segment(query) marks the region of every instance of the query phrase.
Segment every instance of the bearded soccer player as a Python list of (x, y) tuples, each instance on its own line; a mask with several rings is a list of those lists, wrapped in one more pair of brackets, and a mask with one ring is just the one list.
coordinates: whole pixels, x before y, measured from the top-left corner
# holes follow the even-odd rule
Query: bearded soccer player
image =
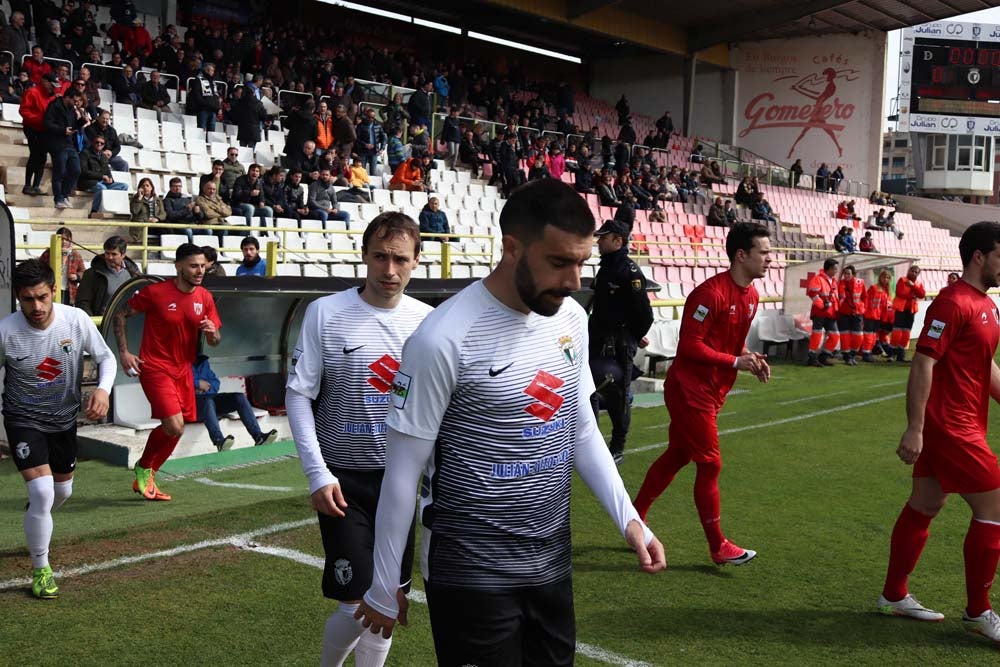
[[(177, 247), (175, 263), (176, 278), (147, 286), (133, 296), (126, 307), (115, 314), (114, 325), (122, 368), (130, 375), (137, 376), (151, 407), (151, 416), (161, 424), (151, 431), (143, 453), (135, 468), (134, 491), (150, 501), (170, 501), (171, 496), (161, 491), (155, 481), (155, 474), (169, 457), (183, 434), (185, 422), (193, 422), (197, 419), (192, 367), (197, 355), (198, 341), (202, 333), (210, 346), (217, 346), (221, 340), (219, 329), (221, 325), (211, 293), (201, 286), (207, 265), (203, 249), (197, 245), (185, 243)], [(140, 313), (146, 314), (139, 355), (132, 354), (128, 349), (126, 319)]]
[(749, 371), (766, 384), (771, 372), (764, 356), (750, 351), (744, 345), (760, 299), (752, 280), (765, 276), (771, 261), (769, 231), (759, 223), (739, 223), (732, 227), (727, 237), (726, 248), (732, 267), (702, 283), (686, 299), (676, 359), (668, 371), (664, 389), (665, 400), (670, 416), (668, 449), (649, 468), (634, 504), (641, 518), (645, 518), (652, 504), (666, 489), (680, 470), (693, 460), (696, 466), (694, 498), (712, 559), (716, 564), (742, 565), (753, 559), (757, 552), (739, 547), (726, 539), (721, 529), (718, 481), (722, 466), (717, 427), (717, 416), (740, 370)]
[(85, 412), (88, 419), (97, 420), (106, 416), (115, 376), (115, 362), (113, 354), (88, 316), (81, 310), (53, 302), (55, 279), (51, 267), (38, 260), (29, 260), (17, 265), (12, 274), (13, 290), (21, 309), (0, 320), (0, 362), (5, 370), (3, 401), (4, 423), (13, 459), (27, 486), (28, 500), (23, 526), (33, 570), (32, 593), (38, 599), (53, 599), (59, 595), (48, 558), (53, 526), (52, 511), (59, 508), (71, 495), (77, 454), (76, 416), (81, 406), (81, 375), (85, 351), (98, 365), (98, 388), (88, 400)]
[(405, 344), (402, 363), (391, 390), (385, 476), (375, 524), (375, 577), (357, 613), (369, 629), (389, 637), (397, 618), (403, 619), (397, 600), (400, 570), (418, 480), (425, 468), (430, 481), (421, 488), (422, 566), (438, 663), (442, 665), (572, 665), (575, 649), (569, 509), (573, 472), (577, 471), (613, 519), (647, 573), (665, 567), (662, 546), (638, 518), (597, 425), (589, 400), (595, 389), (588, 363), (588, 328), (584, 309), (568, 296), (580, 288), (580, 271), (591, 253), (594, 219), (586, 203), (571, 187), (555, 179), (541, 179), (514, 190), (501, 215), (503, 254), (498, 267), (486, 278), (466, 288), (433, 311)]
[(837, 287), (839, 304), (838, 315), (838, 328), (841, 334), (841, 346), (844, 363), (853, 366), (857, 366), (856, 353), (861, 349), (863, 340), (863, 326), (866, 294), (864, 281), (856, 276), (854, 265), (847, 265), (842, 270), (840, 280)]
[[(839, 262), (836, 258), (829, 258), (824, 263), (823, 270), (810, 278), (807, 287), (807, 294), (812, 302), (810, 314), (812, 322), (812, 332), (809, 340), (808, 365), (816, 367), (832, 366), (831, 356), (836, 352), (840, 339), (837, 317), (839, 306), (835, 279)], [(824, 331), (826, 335), (825, 345), (823, 345)]]
[(994, 360), (1000, 332), (1000, 312), (986, 291), (1000, 284), (1000, 222), (978, 222), (965, 229), (958, 246), (964, 269), (960, 280), (944, 288), (928, 308), (909, 374), (906, 403), (908, 425), (896, 451), (902, 462), (913, 466), (911, 494), (892, 531), (890, 556), (884, 589), (877, 603), (881, 612), (926, 621), (941, 621), (944, 615), (921, 605), (908, 589), (908, 575), (914, 570), (929, 535), (929, 524), (943, 507), (949, 494), (959, 493), (972, 510), (972, 519), (963, 545), (967, 601), (963, 618), (969, 630), (1000, 643), (1000, 617), (991, 608), (989, 594), (1000, 558), (1000, 466), (986, 439), (990, 398), (1000, 402), (1000, 370)]
[[(287, 383), (286, 406), (300, 460), (309, 482), (313, 508), (317, 511), (326, 557), (322, 586), (324, 595), (341, 603), (326, 622), (323, 639), (321, 665), (339, 667), (354, 649), (356, 666), (381, 667), (388, 654), (392, 640), (367, 632), (354, 616), (363, 595), (372, 582), (375, 515), (385, 467), (386, 418), (392, 382), (402, 358), (403, 344), (432, 308), (403, 293), (419, 260), (420, 236), (419, 226), (403, 213), (388, 212), (375, 217), (364, 232), (361, 257), (367, 268), (365, 285), (316, 300), (307, 307)], [(401, 573), (400, 591), (408, 590), (413, 553), (412, 526)]]
[(890, 297), (888, 291), (890, 283), (890, 275), (888, 271), (883, 269), (879, 274), (877, 282), (869, 287), (865, 298), (864, 329), (862, 345), (862, 362), (874, 363), (873, 351), (877, 336), (881, 342), (883, 336), (881, 332), (883, 322)]
[(895, 360), (901, 362), (905, 361), (905, 354), (908, 347), (915, 316), (918, 309), (918, 302), (926, 296), (925, 288), (918, 279), (921, 271), (920, 267), (914, 265), (909, 268), (907, 275), (897, 282), (893, 304), (894, 317), (892, 333), (890, 338), (891, 348), (891, 354), (895, 354)]

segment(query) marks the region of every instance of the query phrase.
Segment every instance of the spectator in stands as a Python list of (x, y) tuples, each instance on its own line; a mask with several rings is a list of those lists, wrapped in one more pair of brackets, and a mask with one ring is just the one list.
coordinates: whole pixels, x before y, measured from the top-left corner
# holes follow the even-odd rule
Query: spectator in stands
[(722, 173), (717, 161), (713, 161), (709, 164), (706, 164), (702, 167), (700, 176), (702, 185), (703, 184), (710, 187), (716, 184), (725, 184), (726, 180)]
[(357, 139), (357, 135), (353, 121), (348, 115), (346, 107), (342, 104), (338, 104), (334, 109), (334, 121), (333, 125), (335, 146), (339, 155), (348, 157), (352, 154), (354, 144)]
[(277, 435), (277, 431), (273, 429), (266, 434), (261, 431), (253, 409), (244, 393), (240, 392), (227, 392), (219, 393), (220, 381), (210, 366), (208, 356), (199, 355), (193, 365), (193, 375), (197, 420), (204, 423), (213, 444), (219, 452), (229, 450), (234, 442), (234, 435), (223, 435), (220, 427), (218, 415), (234, 412), (238, 414), (243, 425), (257, 446), (273, 442)]
[(667, 219), (666, 213), (661, 209), (657, 209), (650, 213), (648, 218), (649, 222), (666, 223)]
[(313, 218), (321, 220), (324, 224), (330, 219), (343, 221), (347, 229), (350, 229), (350, 216), (348, 212), (339, 210), (337, 195), (330, 170), (326, 168), (322, 168), (319, 173), (319, 179), (309, 185), (307, 205)]
[(755, 196), (759, 193), (755, 190), (753, 185), (749, 176), (745, 176), (740, 182), (737, 188), (734, 198), (737, 204), (750, 207), (754, 204)]
[(836, 194), (842, 181), (844, 180), (844, 173), (841, 165), (837, 165), (836, 169), (831, 173), (829, 179), (830, 191), (835, 194)]
[(238, 214), (242, 214), (246, 219), (248, 227), (252, 226), (252, 220), (254, 215), (258, 216), (261, 226), (266, 226), (268, 218), (274, 218), (274, 211), (264, 203), (263, 188), (263, 182), (261, 178), (261, 166), (253, 163), (247, 170), (246, 174), (237, 178), (233, 185), (231, 200), (232, 207)]
[(315, 134), (313, 138), (317, 152), (321, 155), (332, 146), (334, 140), (333, 125), (333, 114), (329, 112), (329, 107), (327, 101), (320, 101), (317, 107), (317, 111), (314, 116), (315, 120)]
[(382, 122), (386, 131), (389, 135), (393, 134), (394, 129), (398, 128), (402, 130), (404, 125), (409, 121), (410, 117), (409, 113), (403, 106), (403, 98), (402, 93), (396, 93), (391, 102), (381, 109), (381, 114)]
[(660, 131), (665, 132), (668, 136), (674, 134), (675, 130), (673, 122), (669, 111), (665, 111), (663, 115), (655, 122), (656, 128)]
[(227, 201), (231, 200), (231, 195), (235, 182), (241, 177), (245, 176), (246, 171), (243, 165), (239, 160), (239, 151), (237, 147), (228, 147), (226, 158), (222, 161), (223, 171), (221, 177), (221, 186), (220, 195)]
[(65, 37), (62, 33), (61, 23), (56, 19), (52, 19), (45, 23), (46, 28), (36, 29), (36, 34), (38, 45), (44, 52), (49, 57), (60, 59), (68, 59), (72, 54), (67, 51), (64, 46), (65, 41)]
[(632, 125), (632, 121), (630, 117), (626, 117), (620, 129), (617, 140), (626, 144), (635, 144), (637, 139), (635, 130)]
[(630, 116), (630, 105), (624, 93), (614, 106), (618, 114), (618, 122), (619, 126), (623, 126)]
[[(704, 164), (705, 162), (703, 152), (703, 145), (699, 143), (694, 149), (689, 158), (690, 163)], [(658, 141), (655, 137), (650, 144), (657, 148)]]
[(611, 173), (603, 174), (596, 188), (600, 206), (620, 206), (622, 203), (614, 189)]
[(598, 180), (594, 173), (588, 168), (582, 168), (575, 172), (575, 181), (574, 186), (577, 192), (584, 194), (597, 194), (597, 190), (594, 186), (594, 182)]
[(226, 277), (226, 271), (222, 264), (218, 262), (218, 253), (215, 247), (209, 245), (201, 246), (205, 256), (206, 262), (205, 277)]
[(261, 129), (267, 120), (267, 114), (261, 101), (254, 96), (245, 85), (234, 89), (233, 99), (231, 103), (230, 114), (231, 121), (237, 125), (237, 140), (242, 147), (254, 148), (261, 139)]
[(24, 185), (21, 194), (39, 196), (45, 194), (39, 189), (44, 172), (47, 150), (44, 119), (46, 109), (55, 98), (54, 89), (55, 75), (48, 74), (42, 79), (41, 83), (28, 89), (21, 102), (19, 110), (22, 118), (22, 129), (29, 149), (29, 153), (25, 169)]
[(106, 190), (127, 191), (128, 185), (123, 182), (114, 182), (109, 162), (104, 150), (105, 142), (103, 138), (98, 135), (80, 154), (80, 175), (77, 188), (94, 193), (91, 209), (91, 214), (96, 213), (100, 209), (103, 199), (103, 193)]
[(830, 173), (826, 163), (821, 163), (815, 174), (815, 181), (814, 186), (816, 191), (823, 192), (829, 191), (829, 181)]
[(803, 173), (803, 169), (801, 163), (801, 159), (796, 159), (795, 161), (789, 170), (791, 187), (796, 189)]
[(10, 63), (3, 60), (0, 64), (0, 102), (10, 104), (19, 105), (21, 101), (21, 96), (23, 89), (17, 78), (13, 77)]
[(423, 180), (422, 160), (420, 156), (415, 156), (401, 164), (394, 173), (389, 185), (389, 189), (394, 190), (424, 191)]
[(25, 14), (21, 11), (12, 11), (10, 21), (0, 32), (0, 51), (11, 51), (14, 66), (19, 71), (24, 56), (30, 53), (29, 46), (30, 42), (28, 32), (25, 26)]
[(111, 299), (121, 286), (136, 276), (140, 275), (141, 271), (134, 261), (126, 256), (127, 244), (124, 238), (115, 234), (103, 242), (103, 254), (96, 255), (91, 261), (91, 266), (84, 271), (76, 295), (75, 306), (92, 316), (103, 316)]
[(736, 211), (732, 204), (732, 200), (725, 200), (724, 208), (726, 219), (729, 225), (735, 224), (736, 220), (737, 220)]
[(258, 239), (252, 236), (245, 236), (241, 242), (240, 247), (244, 259), (237, 267), (236, 272), (236, 276), (266, 276), (266, 263), (263, 258), (259, 253), (259, 244)]
[(947, 277), (947, 285), (950, 286), (957, 282), (960, 278), (959, 274), (955, 272), (950, 272)]
[(421, 125), (425, 127), (430, 126), (431, 118), (431, 114), (434, 106), (432, 99), (433, 81), (427, 80), (411, 95), (408, 105), (408, 110), (412, 123)]
[[(301, 104), (294, 104), (289, 110), (284, 122), (284, 128), (288, 130), (288, 134), (286, 138), (286, 152), (290, 157), (300, 155), (306, 141), (312, 141), (314, 150), (316, 149), (315, 140), (317, 136), (317, 122), (314, 114), (316, 105), (311, 97)], [(297, 166), (307, 172), (301, 165), (295, 164)]]
[[(73, 233), (68, 227), (61, 227), (55, 231), (61, 238), (62, 269), (61, 274), (61, 303), (69, 305), (74, 304), (80, 282), (85, 271), (85, 265), (79, 252), (73, 248)], [(50, 263), (49, 249), (45, 249), (40, 257), (41, 261), (46, 264)]]
[(847, 232), (849, 228), (846, 226), (842, 226), (833, 241), (834, 248), (837, 252), (848, 253), (845, 240)]
[(95, 121), (86, 130), (87, 141), (92, 142), (99, 136), (105, 140), (105, 154), (113, 171), (129, 172), (130, 167), (126, 160), (120, 157), (121, 145), (117, 131), (111, 124), (111, 113), (106, 110), (101, 110)]
[(91, 78), (91, 68), (84, 66), (80, 68), (78, 76), (74, 82), (74, 86), (83, 94), (86, 111), (90, 114), (91, 118), (96, 119), (100, 114), (100, 84)]
[(860, 240), (858, 248), (860, 252), (869, 253), (877, 253), (878, 251), (875, 246), (871, 231), (866, 231), (863, 238)]
[(362, 157), (355, 154), (348, 171), (349, 176), (348, 180), (352, 190), (358, 190), (360, 194), (365, 196), (367, 202), (370, 202), (370, 196), (369, 192), (375, 187), (371, 182), (369, 174), (365, 167)]
[[(173, 224), (201, 224), (201, 210), (192, 197), (184, 194), (183, 189), (182, 179), (178, 177), (172, 177), (169, 183), (169, 190), (164, 197), (163, 201), (165, 216), (165, 222)], [(193, 242), (193, 231), (190, 227), (183, 230), (164, 228), (162, 232), (171, 234), (182, 232), (188, 236), (188, 242)]]
[(893, 232), (896, 236), (898, 240), (902, 239), (905, 234), (896, 227), (895, 220), (895, 210), (889, 212), (885, 219), (884, 229), (887, 231)]
[(768, 201), (764, 198), (763, 194), (758, 192), (751, 210), (753, 220), (759, 220), (774, 223), (778, 222), (777, 215), (773, 212)]
[(347, 117), (353, 120), (355, 113), (355, 102), (352, 96), (346, 93), (344, 87), (341, 83), (337, 83), (334, 87), (333, 92), (329, 99), (330, 106), (335, 112), (338, 105), (343, 106)]
[(115, 94), (116, 100), (121, 103), (129, 103), (135, 105), (140, 102), (140, 89), (138, 81), (131, 66), (126, 64), (121, 71), (111, 77), (111, 87)]
[(188, 87), (186, 107), (188, 113), (197, 116), (197, 127), (209, 131), (214, 131), (216, 126), (216, 118), (221, 108), (221, 94), (214, 78), (216, 69), (214, 63), (208, 62), (202, 66), (202, 70), (195, 79)]
[(410, 124), (409, 131), (410, 131), (409, 144), (411, 148), (411, 154), (413, 156), (429, 152), (431, 140), (426, 126), (416, 122)]
[(528, 174), (528, 181), (546, 178), (551, 178), (551, 175), (545, 163), (544, 156), (539, 152), (535, 157)]
[(309, 216), (310, 212), (306, 202), (306, 198), (305, 187), (303, 187), (303, 174), (300, 170), (293, 168), (288, 171), (283, 186), (285, 191), (284, 195), (290, 211), (295, 213), (294, 217), (298, 220)]
[(35, 45), (31, 51), (31, 58), (25, 61), (22, 65), (22, 69), (28, 73), (29, 78), (33, 84), (38, 85), (46, 75), (52, 73), (52, 68), (50, 64), (44, 60), (44, 51), (41, 46)]
[(378, 163), (378, 157), (386, 146), (386, 135), (381, 124), (376, 118), (374, 107), (367, 107), (364, 112), (362, 121), (358, 126), (356, 131), (357, 141), (357, 154), (368, 174), (375, 174)]
[(728, 227), (730, 223), (727, 218), (722, 198), (717, 196), (709, 210), (707, 217), (707, 221), (708, 225), (715, 226)]
[[(867, 227), (883, 231), (886, 225), (886, 217), (884, 208), (880, 208), (876, 213), (870, 217)], [(838, 213), (839, 215), (839, 208)]]
[(522, 184), (526, 179), (524, 172), (520, 169), (521, 150), (518, 146), (518, 138), (516, 134), (508, 132), (505, 136), (505, 141), (500, 145), (498, 164), (504, 188), (504, 195), (508, 197), (512, 190)]
[(142, 107), (149, 109), (153, 109), (159, 112), (167, 111), (170, 103), (170, 97), (166, 86), (161, 83), (161, 76), (159, 71), (155, 70), (149, 74), (148, 80), (142, 85), (140, 95), (140, 103)]
[[(212, 178), (204, 180), (201, 184), (201, 193), (195, 200), (199, 212), (198, 217), (203, 225), (227, 225), (227, 218), (233, 214), (232, 208), (219, 196), (217, 182)], [(222, 241), (226, 233), (223, 229), (216, 231)]]
[[(419, 216), (420, 233), (450, 234), (450, 226), (446, 215), (444, 211), (440, 210), (440, 204), (437, 196), (430, 196), (427, 203), (422, 210)], [(436, 237), (423, 237), (423, 240), (445, 243), (458, 240), (457, 238), (450, 238), (446, 236), (440, 236)]]
[[(136, 222), (157, 223), (165, 220), (166, 215), (162, 199), (156, 194), (154, 185), (149, 178), (144, 177), (139, 181), (136, 192), (132, 196), (130, 201), (131, 221)], [(137, 226), (130, 229), (134, 241), (141, 238), (141, 231)]]
[(270, 168), (263, 180), (263, 195), (265, 205), (271, 208), (275, 217), (288, 218), (298, 221), (299, 217), (296, 211), (290, 207), (285, 196), (284, 177), (284, 172), (280, 166), (275, 165)]
[(53, 196), (56, 208), (63, 209), (72, 207), (68, 199), (75, 189), (80, 173), (80, 165), (77, 138), (87, 124), (77, 110), (82, 97), (78, 91), (71, 89), (62, 97), (54, 99), (48, 104), (43, 117), (44, 135), (47, 149), (52, 159)]
[(844, 252), (849, 254), (857, 252), (857, 243), (852, 231), (854, 231), (852, 227), (845, 227), (846, 232), (843, 238)]
[(475, 140), (475, 133), (471, 130), (466, 130), (459, 146), (459, 161), (463, 164), (471, 167), (473, 178), (478, 178), (479, 171), (481, 163), (480, 154), (480, 150)]
[(55, 86), (55, 91), (57, 96), (61, 96), (71, 87), (73, 82), (69, 75), (69, 67), (64, 64), (59, 64), (55, 69), (56, 76), (57, 80)]

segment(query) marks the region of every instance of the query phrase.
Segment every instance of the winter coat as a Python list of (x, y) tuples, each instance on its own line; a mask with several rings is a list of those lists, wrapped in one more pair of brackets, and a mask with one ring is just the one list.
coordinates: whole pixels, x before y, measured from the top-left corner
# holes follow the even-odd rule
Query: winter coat
[[(83, 272), (82, 280), (77, 291), (74, 303), (76, 307), (80, 308), (90, 315), (103, 315), (103, 306), (108, 296), (108, 280), (105, 274), (108, 271), (106, 261), (103, 255), (97, 255), (92, 259), (90, 268)], [(132, 259), (124, 257), (124, 267), (133, 278), (142, 272)]]

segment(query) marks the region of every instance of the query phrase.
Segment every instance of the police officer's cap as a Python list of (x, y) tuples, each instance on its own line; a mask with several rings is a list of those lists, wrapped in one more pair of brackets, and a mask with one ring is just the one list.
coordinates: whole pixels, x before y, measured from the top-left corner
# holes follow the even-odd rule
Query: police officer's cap
[(606, 220), (603, 224), (595, 233), (595, 236), (601, 236), (607, 234), (618, 234), (623, 240), (627, 241), (629, 237), (629, 230), (626, 224), (620, 221), (614, 220)]

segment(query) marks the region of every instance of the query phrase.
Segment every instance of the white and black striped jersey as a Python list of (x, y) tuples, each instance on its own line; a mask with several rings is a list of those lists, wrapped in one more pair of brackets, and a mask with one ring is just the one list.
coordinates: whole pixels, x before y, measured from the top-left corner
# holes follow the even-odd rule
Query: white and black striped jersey
[[(0, 361), (6, 370), (2, 400), (5, 424), (30, 428), (51, 434), (72, 428), (81, 405), (81, 389), (83, 353), (87, 351), (97, 364), (114, 359), (112, 352), (87, 314), (83, 310), (60, 304), (53, 304), (54, 314), (52, 323), (44, 331), (32, 327), (22, 312), (15, 312), (0, 320)], [(102, 388), (110, 392), (114, 377), (113, 371), (109, 381), (102, 381)]]
[(587, 346), (586, 312), (569, 298), (553, 317), (519, 313), (502, 304), (479, 281), (437, 308), (406, 343), (403, 362), (393, 386), (387, 425), (403, 434), (436, 442), (421, 497), (424, 576), (436, 584), (485, 589), (545, 584), (565, 577), (571, 572), (570, 495), (581, 391), (589, 398), (594, 386), (585, 362)]
[(362, 299), (356, 288), (315, 300), (307, 308), (293, 357), (286, 387), (312, 399), (318, 441), (324, 462), (330, 467), (358, 470), (385, 469), (386, 418), (391, 386), (401, 358), (404, 342), (433, 308), (405, 294), (396, 309), (381, 309), (371, 306)]

